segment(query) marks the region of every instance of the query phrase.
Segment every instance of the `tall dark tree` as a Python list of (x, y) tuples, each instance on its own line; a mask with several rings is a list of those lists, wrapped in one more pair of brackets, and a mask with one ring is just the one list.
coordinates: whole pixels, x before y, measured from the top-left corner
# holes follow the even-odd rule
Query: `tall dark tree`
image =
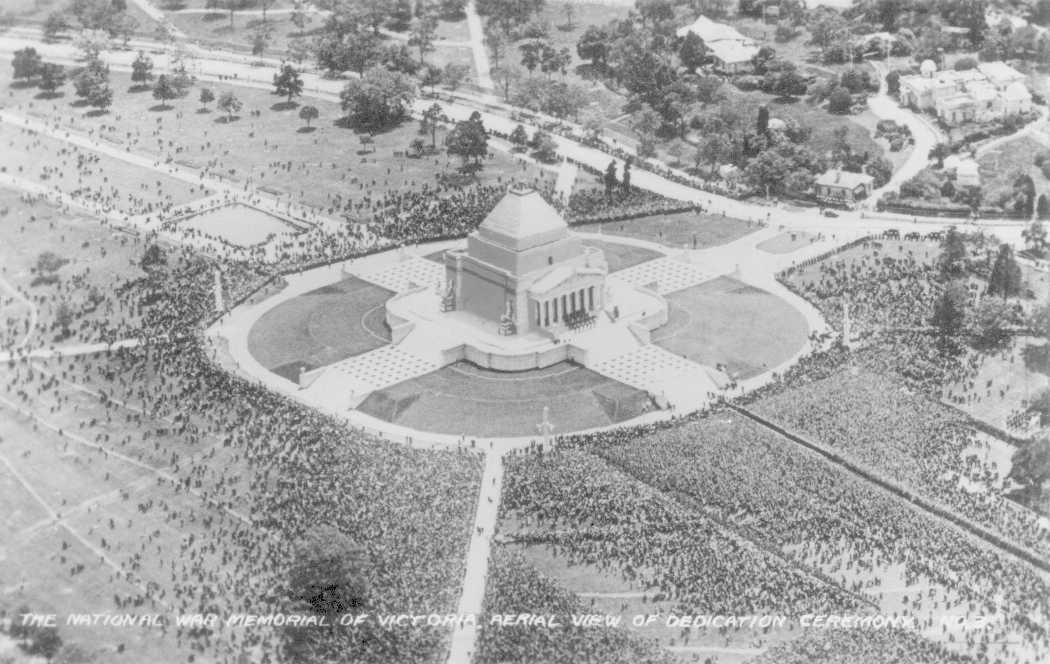
[(707, 50), (706, 46), (701, 38), (693, 32), (688, 32), (682, 41), (678, 51), (679, 58), (683, 66), (690, 70), (694, 70), (700, 67), (705, 63)]
[(617, 169), (615, 159), (609, 162), (603, 176), (603, 182), (606, 196), (611, 196), (618, 184)]
[(607, 67), (607, 61), (610, 45), (610, 36), (604, 27), (591, 25), (587, 28), (578, 40), (576, 50), (580, 58), (590, 60), (594, 69), (603, 72)]
[(769, 124), (769, 110), (767, 106), (763, 104), (763, 105), (759, 107), (756, 128), (756, 133), (759, 135), (765, 135), (768, 130)]
[(153, 78), (153, 61), (141, 50), (132, 64), (132, 69), (131, 80), (138, 86), (148, 86), (148, 84)]
[(988, 295), (999, 296), (1005, 299), (1020, 294), (1023, 283), (1022, 271), (1016, 260), (1011, 246), (1005, 243), (1000, 246), (989, 277), (988, 286)]
[(951, 350), (957, 348), (957, 339), (964, 330), (967, 314), (967, 306), (969, 297), (965, 283), (961, 280), (953, 280), (947, 284), (944, 290), (934, 303), (934, 311), (930, 322), (937, 330), (942, 350)]
[(945, 232), (941, 244), (941, 254), (939, 258), (939, 269), (943, 278), (953, 278), (962, 276), (966, 270), (968, 254), (964, 238), (953, 225)]
[(629, 156), (624, 162), (623, 171), (620, 186), (623, 194), (629, 194), (631, 189), (631, 159)]
[(154, 85), (152, 94), (154, 99), (160, 101), (161, 108), (168, 108), (168, 102), (178, 97), (178, 91), (167, 74), (161, 74)]

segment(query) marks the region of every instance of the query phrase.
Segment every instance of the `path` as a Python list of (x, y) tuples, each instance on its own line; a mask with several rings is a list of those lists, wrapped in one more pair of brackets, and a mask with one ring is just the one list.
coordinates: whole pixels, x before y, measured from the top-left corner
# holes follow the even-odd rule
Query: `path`
[(132, 338), (111, 342), (87, 342), (57, 347), (30, 349), (19, 349), (0, 352), (0, 363), (4, 363), (14, 360), (50, 359), (58, 357), (66, 357), (101, 353), (128, 348), (133, 348), (151, 343), (166, 342), (166, 339), (150, 340), (139, 338)]
[(475, 0), (469, 0), (465, 9), (470, 37), (470, 41), (479, 87), (485, 90), (493, 90), (494, 86), (491, 75), (488, 53), (484, 41), (484, 31), (482, 21), (477, 11)]
[[(474, 524), (466, 560), (466, 571), (462, 586), (462, 592), (457, 611), (460, 616), (473, 615), (481, 622), (492, 540), (495, 534), (502, 491), (503, 471), (503, 452), (491, 449), (486, 454)], [(478, 625), (468, 624), (456, 628), (453, 632), (448, 664), (470, 664), (476, 648)]]

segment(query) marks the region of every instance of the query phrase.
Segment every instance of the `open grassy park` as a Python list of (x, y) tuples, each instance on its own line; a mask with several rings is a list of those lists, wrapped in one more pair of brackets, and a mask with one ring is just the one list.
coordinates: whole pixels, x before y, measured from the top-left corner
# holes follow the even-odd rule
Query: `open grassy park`
[(577, 231), (618, 235), (654, 242), (673, 248), (704, 248), (726, 244), (757, 230), (758, 227), (746, 221), (721, 215), (698, 212), (686, 212), (682, 213), (660, 214), (621, 221), (608, 222), (578, 226)]
[[(11, 67), (0, 67), (0, 86), (8, 89), (8, 107), (15, 112), (53, 122), (77, 132), (98, 137), (108, 144), (237, 183), (251, 181), (259, 190), (289, 196), (292, 200), (334, 212), (350, 204), (379, 200), (386, 194), (437, 185), (440, 178), (451, 177), (459, 181), (487, 183), (552, 180), (552, 174), (496, 150), (476, 178), (462, 179), (458, 173), (461, 159), (442, 153), (413, 158), (410, 144), (418, 135), (418, 123), (411, 121), (373, 136), (343, 127), (344, 114), (337, 103), (316, 98), (304, 99), (293, 105), (263, 89), (200, 82), (183, 98), (162, 106), (148, 90), (131, 92), (130, 74), (113, 72), (110, 79), (115, 98), (110, 112), (98, 115), (78, 105), (69, 87), (61, 98), (38, 100), (36, 88), (10, 87)], [(203, 106), (197, 101), (201, 87), (211, 88), (216, 97), (231, 90), (244, 104), (232, 120), (211, 105)], [(298, 107), (307, 104), (317, 106), (320, 116), (309, 129), (298, 117)], [(447, 128), (439, 128), (433, 140), (441, 147)], [(373, 140), (363, 144), (362, 137)]]
[[(38, 322), (27, 342), (30, 347), (47, 346), (57, 342), (96, 341), (108, 338), (120, 328), (113, 326), (119, 321), (133, 325), (139, 316), (135, 309), (115, 296), (114, 289), (121, 284), (144, 275), (138, 265), (146, 245), (140, 238), (103, 225), (99, 220), (77, 210), (65, 211), (43, 200), (31, 202), (18, 192), (0, 187), (0, 231), (5, 239), (0, 245), (0, 275), (8, 284), (26, 295), (35, 308)], [(17, 305), (6, 317), (3, 336), (4, 345), (24, 339), (28, 331), (25, 326), (30, 317), (25, 305)], [(59, 324), (63, 308), (73, 313), (69, 328), (64, 332)]]

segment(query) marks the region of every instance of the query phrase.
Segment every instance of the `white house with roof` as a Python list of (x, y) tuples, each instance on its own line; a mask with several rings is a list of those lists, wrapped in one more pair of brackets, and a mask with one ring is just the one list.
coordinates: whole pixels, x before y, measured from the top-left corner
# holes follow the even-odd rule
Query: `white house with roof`
[(952, 70), (938, 71), (932, 61), (927, 60), (922, 63), (919, 75), (901, 76), (899, 97), (902, 105), (935, 113), (940, 120), (951, 126), (972, 122), (985, 122), (1030, 111), (1032, 106), (1032, 97), (1024, 83), (1025, 76), (1005, 63), (999, 62), (980, 63), (976, 69), (958, 71)]
[(742, 73), (751, 71), (753, 58), (759, 52), (759, 47), (755, 41), (745, 36), (731, 26), (713, 21), (702, 15), (693, 24), (680, 28), (677, 32), (677, 36), (684, 37), (691, 32), (701, 38), (711, 55), (716, 69), (728, 73)]
[(874, 180), (873, 176), (863, 173), (856, 173), (839, 169), (831, 169), (820, 175), (815, 182), (815, 190), (817, 198), (820, 202), (851, 207), (857, 202), (869, 196), (873, 188)]

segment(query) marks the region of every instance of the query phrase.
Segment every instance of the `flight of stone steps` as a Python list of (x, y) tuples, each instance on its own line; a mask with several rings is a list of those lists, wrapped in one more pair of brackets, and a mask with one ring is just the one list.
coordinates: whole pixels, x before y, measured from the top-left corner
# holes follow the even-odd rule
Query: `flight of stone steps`
[(687, 412), (702, 407), (708, 400), (708, 393), (718, 392), (718, 386), (706, 367), (670, 352), (658, 346), (649, 344), (623, 354), (607, 358), (591, 367), (597, 372), (648, 392), (659, 402), (665, 400), (680, 411)]

